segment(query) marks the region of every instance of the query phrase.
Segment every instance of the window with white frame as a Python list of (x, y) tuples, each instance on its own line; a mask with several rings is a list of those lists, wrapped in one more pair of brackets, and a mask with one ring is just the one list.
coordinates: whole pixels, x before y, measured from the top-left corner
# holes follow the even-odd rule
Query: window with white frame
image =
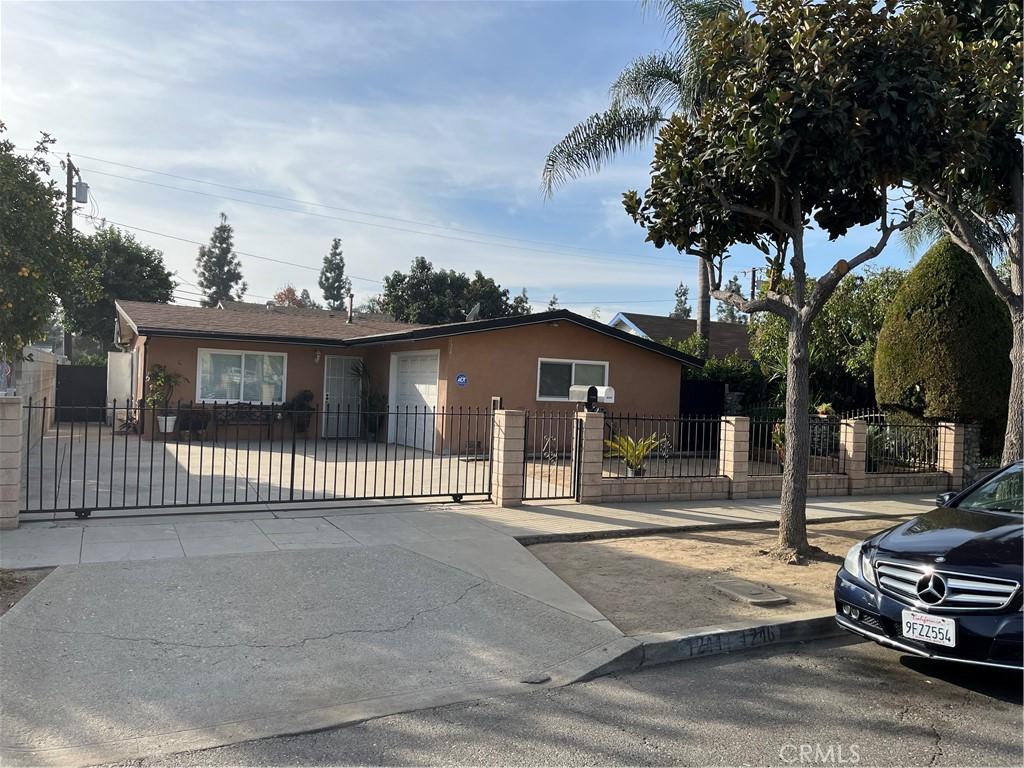
[(198, 349), (197, 396), (198, 401), (279, 403), (284, 401), (287, 361), (287, 354), (211, 349)]
[(607, 386), (608, 372), (608, 363), (603, 361), (566, 360), (541, 358), (538, 362), (537, 400), (568, 400), (570, 385), (598, 386)]

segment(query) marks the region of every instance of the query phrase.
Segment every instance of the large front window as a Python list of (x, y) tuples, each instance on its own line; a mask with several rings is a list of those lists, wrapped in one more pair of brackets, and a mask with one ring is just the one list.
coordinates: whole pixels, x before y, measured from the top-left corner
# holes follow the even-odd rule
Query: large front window
[(537, 400), (568, 400), (570, 385), (598, 386), (607, 386), (608, 370), (608, 363), (601, 361), (587, 361), (552, 359), (540, 359), (538, 365)]
[(284, 401), (284, 395), (287, 360), (286, 354), (225, 350), (200, 349), (198, 355), (197, 399), (201, 401), (232, 402), (244, 401), (249, 402), (280, 403)]

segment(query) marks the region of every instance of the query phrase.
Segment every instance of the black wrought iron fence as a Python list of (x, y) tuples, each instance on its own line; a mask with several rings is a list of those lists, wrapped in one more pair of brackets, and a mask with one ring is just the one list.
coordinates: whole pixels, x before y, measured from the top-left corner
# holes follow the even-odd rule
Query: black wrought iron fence
[(669, 478), (692, 477), (712, 477), (721, 475), (719, 456), (720, 416), (692, 415), (677, 417), (663, 417), (621, 414), (605, 416), (605, 429), (603, 475), (615, 477), (650, 477)]
[(748, 453), (748, 476), (762, 476), (773, 475), (782, 473), (785, 454), (785, 444), (784, 421), (779, 419), (769, 418), (750, 418), (750, 429)]
[(938, 466), (938, 427), (934, 425), (879, 423), (868, 423), (867, 430), (866, 473), (901, 473), (934, 472)]
[[(782, 474), (786, 453), (785, 419), (751, 419), (748, 460), (748, 474), (752, 476), (766, 476)], [(828, 474), (841, 474), (845, 472), (845, 452), (841, 440), (841, 421), (840, 417), (811, 414), (808, 418), (809, 444), (808, 473), (813, 475)]]
[(24, 512), (71, 511), (86, 517), (92, 510), (234, 505), (275, 502), (359, 499), (488, 496), (491, 490), (490, 453), (493, 416), (483, 409), (394, 409), (377, 411), (331, 408), (290, 409), (281, 405), (256, 403), (218, 404), (178, 403), (166, 409), (114, 402), (99, 421), (92, 421), (97, 410), (83, 406), (70, 421), (51, 421), (52, 404), (27, 402), (28, 424), (53, 424), (41, 437), (26, 434), (21, 507)]
[(523, 498), (530, 500), (575, 498), (577, 478), (574, 456), (578, 455), (579, 429), (575, 411), (540, 411), (526, 413), (523, 472), (524, 488)]

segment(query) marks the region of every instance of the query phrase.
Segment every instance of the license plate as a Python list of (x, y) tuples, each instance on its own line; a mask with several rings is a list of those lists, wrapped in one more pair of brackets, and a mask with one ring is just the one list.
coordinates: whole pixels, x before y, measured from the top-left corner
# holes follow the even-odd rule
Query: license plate
[(956, 623), (955, 619), (927, 614), (909, 610), (902, 610), (902, 635), (907, 638), (948, 647), (956, 647)]

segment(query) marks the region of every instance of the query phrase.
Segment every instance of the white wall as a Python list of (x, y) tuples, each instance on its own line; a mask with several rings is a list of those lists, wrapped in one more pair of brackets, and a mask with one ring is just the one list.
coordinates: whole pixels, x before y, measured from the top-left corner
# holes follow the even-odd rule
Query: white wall
[(128, 352), (107, 352), (107, 361), (106, 398), (108, 403), (116, 399), (120, 407), (132, 399), (132, 354)]
[(47, 351), (27, 347), (23, 353), (33, 359), (15, 361), (13, 382), (17, 393), (22, 399), (23, 404), (27, 404), (31, 397), (33, 405), (42, 406), (45, 400), (47, 407), (44, 413), (43, 409), (31, 411), (31, 424), (29, 423), (30, 415), (27, 410), (23, 410), (22, 434), (33, 446), (37, 444), (43, 433), (52, 426), (56, 391), (56, 370), (59, 357)]

